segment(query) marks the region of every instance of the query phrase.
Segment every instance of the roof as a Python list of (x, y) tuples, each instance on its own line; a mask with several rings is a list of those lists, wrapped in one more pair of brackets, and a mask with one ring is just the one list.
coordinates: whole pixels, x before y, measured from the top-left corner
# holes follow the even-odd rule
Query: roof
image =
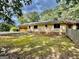
[(60, 20), (49, 20), (47, 21), (43, 21), (37, 22), (25, 23), (20, 25), (20, 26), (24, 26), (24, 25), (28, 26), (37, 25), (41, 25), (45, 24), (43, 25), (48, 24), (55, 24), (60, 23), (64, 23), (64, 21)]
[(72, 24), (79, 23), (79, 20), (64, 20), (60, 19), (56, 20), (54, 19), (50, 19), (52, 20), (45, 21), (35, 22), (25, 23), (18, 26), (22, 26), (20, 27), (25, 26), (31, 26), (36, 25), (40, 25), (53, 24), (60, 24), (58, 23), (62, 24), (60, 23), (67, 24)]
[(65, 22), (68, 24), (77, 24), (78, 23), (79, 25), (79, 20), (66, 20)]
[(65, 22), (68, 24), (75, 24), (77, 22), (74, 20), (66, 20)]

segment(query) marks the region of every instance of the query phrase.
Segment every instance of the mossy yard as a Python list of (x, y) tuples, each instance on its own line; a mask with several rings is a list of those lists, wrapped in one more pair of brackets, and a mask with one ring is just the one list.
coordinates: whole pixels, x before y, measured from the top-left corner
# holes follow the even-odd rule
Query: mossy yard
[[(36, 55), (38, 55), (43, 54), (41, 55), (45, 54), (45, 55), (49, 53), (50, 52), (54, 52), (56, 55), (56, 53), (59, 54), (59, 53), (63, 55), (65, 54), (69, 56), (72, 56), (73, 58), (77, 57), (75, 58), (79, 58), (78, 54), (79, 56), (79, 50), (77, 46), (68, 38), (65, 36), (51, 36), (51, 37), (43, 35), (29, 34), (28, 35), (18, 36), (20, 37), (6, 36), (0, 36), (0, 45), (3, 49), (3, 47), (7, 49), (8, 48), (7, 52), (8, 51), (7, 53), (13, 53), (17, 52), (19, 54), (29, 54), (30, 51), (31, 53), (31, 54), (35, 56)], [(75, 57), (73, 57), (74, 55)]]

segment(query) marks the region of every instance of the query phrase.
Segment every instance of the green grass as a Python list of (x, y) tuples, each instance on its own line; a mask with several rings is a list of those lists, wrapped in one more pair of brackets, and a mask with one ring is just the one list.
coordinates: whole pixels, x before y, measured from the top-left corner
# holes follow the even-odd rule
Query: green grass
[(19, 48), (22, 50), (18, 53), (24, 53), (25, 52), (29, 53), (30, 52), (34, 54), (34, 55), (41, 54), (39, 53), (45, 54), (49, 51), (51, 51), (51, 48), (55, 48), (54, 49), (59, 51), (60, 52), (68, 51), (69, 49), (72, 50), (72, 47), (76, 48), (74, 43), (68, 38), (64, 36), (55, 36), (51, 37), (42, 35), (38, 35), (30, 34), (32, 35), (27, 35), (21, 36), (17, 38), (13, 39), (0, 39), (0, 46), (6, 46), (11, 48), (12, 49)]

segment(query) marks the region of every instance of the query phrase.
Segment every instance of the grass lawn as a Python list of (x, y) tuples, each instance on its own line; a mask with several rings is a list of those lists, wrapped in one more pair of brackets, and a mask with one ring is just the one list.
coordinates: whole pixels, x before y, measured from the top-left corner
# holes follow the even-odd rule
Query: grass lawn
[(32, 34), (28, 35), (20, 36), (16, 38), (13, 38), (12, 36), (12, 40), (10, 36), (10, 38), (6, 38), (5, 36), (5, 39), (3, 38), (4, 39), (0, 38), (0, 46), (2, 47), (6, 47), (10, 48), (9, 52), (18, 52), (20, 54), (27, 52), (30, 52), (36, 55), (41, 54), (39, 53), (45, 54), (49, 51), (53, 50), (51, 51), (56, 52), (57, 52), (57, 51), (61, 53), (66, 52), (78, 53), (76, 54), (78, 55), (79, 54), (79, 50), (75, 44), (68, 38), (64, 36), (50, 36), (52, 37), (41, 35), (37, 35)]

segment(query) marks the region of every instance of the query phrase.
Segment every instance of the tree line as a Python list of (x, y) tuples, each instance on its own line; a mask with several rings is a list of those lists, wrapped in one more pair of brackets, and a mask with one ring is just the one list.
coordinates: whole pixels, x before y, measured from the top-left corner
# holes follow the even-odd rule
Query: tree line
[[(36, 12), (32, 12), (24, 15), (25, 16), (20, 17), (20, 19), (21, 23), (28, 22), (41, 21), (47, 20), (55, 18), (62, 18), (64, 21), (64, 19), (68, 19), (75, 20), (79, 18), (79, 0), (56, 0), (56, 1), (58, 4), (55, 8), (46, 10), (44, 12), (40, 13), (40, 14)], [(35, 17), (35, 15), (36, 15), (36, 16)]]

